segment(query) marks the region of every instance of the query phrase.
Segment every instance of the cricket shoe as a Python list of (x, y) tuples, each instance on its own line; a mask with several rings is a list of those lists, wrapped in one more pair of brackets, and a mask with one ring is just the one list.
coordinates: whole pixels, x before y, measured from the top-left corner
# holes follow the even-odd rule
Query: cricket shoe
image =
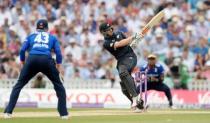
[[(143, 100), (138, 98), (136, 102), (137, 103), (135, 107), (133, 104), (133, 103), (132, 101), (131, 108), (135, 109), (136, 108), (140, 109), (144, 109), (144, 101)], [(134, 107), (133, 108), (133, 106), (134, 106)]]
[(133, 111), (135, 113), (142, 113), (143, 111), (143, 110), (136, 107)]
[(139, 109), (144, 109), (144, 102), (141, 98), (137, 103), (137, 106), (135, 106)]
[(138, 105), (139, 99), (139, 97), (137, 96), (132, 98), (132, 102), (133, 102), (131, 106), (132, 109), (136, 109), (134, 108)]
[(4, 113), (4, 118), (7, 119), (11, 119), (12, 118), (12, 114), (8, 113)]
[(172, 105), (173, 106), (169, 106), (169, 108), (173, 110), (177, 109), (177, 107)]
[(67, 115), (65, 115), (60, 117), (62, 118), (60, 119), (67, 120), (69, 119), (69, 116)]

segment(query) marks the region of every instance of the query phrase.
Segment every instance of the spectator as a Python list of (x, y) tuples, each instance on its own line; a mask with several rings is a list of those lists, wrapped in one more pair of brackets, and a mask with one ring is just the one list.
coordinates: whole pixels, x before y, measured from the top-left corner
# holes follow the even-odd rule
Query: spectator
[(2, 49), (6, 49), (7, 47), (7, 36), (5, 30), (4, 32), (4, 28), (0, 27), (0, 39), (1, 45), (0, 45)]
[[(81, 58), (82, 50), (81, 48), (77, 43), (74, 38), (71, 38), (69, 42), (69, 45), (65, 48), (64, 53), (65, 55), (69, 53), (72, 53), (73, 59), (78, 60)], [(75, 52), (72, 52), (73, 51)]]
[(7, 75), (5, 69), (3, 65), (3, 62), (1, 62), (0, 67), (0, 79), (6, 79), (7, 77)]
[(180, 48), (183, 44), (183, 40), (180, 36), (180, 31), (177, 26), (174, 22), (171, 22), (169, 25), (167, 35), (167, 37), (170, 48)]
[(21, 17), (20, 15), (18, 19), (19, 21), (15, 24), (15, 28), (17, 29), (15, 29), (17, 32), (18, 36), (19, 36), (22, 43), (23, 43), (26, 37), (29, 32), (27, 31), (30, 31), (26, 29), (28, 29), (28, 24), (25, 17), (23, 16), (25, 15), (21, 15)]
[(194, 71), (197, 72), (196, 79), (204, 79), (206, 78), (202, 76), (202, 73), (204, 69), (205, 64), (205, 60), (202, 56), (201, 54), (197, 54), (196, 57), (194, 64), (195, 68), (194, 66)]
[(65, 67), (64, 72), (64, 78), (69, 79), (67, 78), (72, 78), (74, 74), (74, 63), (73, 58), (71, 53), (67, 54), (64, 60), (64, 69)]
[(199, 38), (204, 37), (206, 37), (208, 35), (209, 29), (209, 21), (208, 23), (205, 19), (205, 17), (202, 13), (202, 15), (198, 15), (198, 21), (197, 21), (195, 26), (197, 35), (199, 32), (199, 36), (198, 34)]
[(204, 38), (200, 38), (199, 43), (200, 44), (196, 46), (193, 50), (194, 54), (201, 54), (201, 55), (203, 58), (205, 60), (207, 56), (208, 52), (208, 43), (206, 39)]
[(189, 51), (189, 48), (185, 47), (182, 53), (181, 59), (183, 64), (183, 65), (187, 66), (187, 70), (191, 72), (193, 72), (194, 67), (194, 63), (195, 59), (193, 54), (191, 54), (193, 53)]
[(196, 36), (195, 27), (192, 25), (186, 25), (186, 26), (184, 31), (186, 32), (182, 33), (182, 39), (184, 39), (184, 45), (185, 47), (189, 47), (190, 49), (191, 50), (196, 47), (196, 45), (198, 42), (198, 37)]
[(160, 56), (162, 56), (166, 55), (166, 54), (168, 51), (168, 45), (166, 37), (165, 39), (165, 34), (162, 28), (158, 27), (155, 31), (155, 35), (152, 40), (151, 43), (151, 45), (149, 45), (153, 48), (151, 48), (154, 53)]
[(180, 13), (178, 9), (175, 5), (175, 2), (172, 0), (167, 0), (165, 11), (165, 17), (168, 21), (171, 17), (172, 19), (172, 16), (176, 15), (180, 15), (178, 14)]
[(150, 17), (154, 15), (154, 9), (152, 7), (150, 2), (146, 1), (142, 3), (142, 7), (139, 13), (140, 18), (141, 20), (145, 20)]
[(187, 89), (187, 85), (189, 78), (189, 76), (187, 66), (186, 67), (183, 63), (182, 65), (182, 62), (180, 58), (176, 58), (172, 61), (174, 62), (170, 65), (170, 73), (172, 77), (172, 79), (174, 83), (174, 88), (177, 89)]
[(117, 19), (118, 30), (117, 28), (117, 30), (125, 33), (128, 32), (127, 26), (127, 22), (126, 22), (125, 18), (121, 17)]
[(0, 4), (0, 26), (4, 25), (5, 24), (5, 20), (8, 20), (8, 24), (11, 25), (12, 23), (12, 19), (11, 14), (6, 5), (2, 4), (2, 1)]

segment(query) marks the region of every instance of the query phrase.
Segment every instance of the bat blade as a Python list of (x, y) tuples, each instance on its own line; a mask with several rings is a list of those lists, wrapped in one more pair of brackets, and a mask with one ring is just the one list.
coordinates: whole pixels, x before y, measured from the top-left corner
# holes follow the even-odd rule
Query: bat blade
[(143, 27), (142, 34), (144, 35), (155, 25), (159, 23), (160, 21), (164, 16), (164, 10), (161, 11), (157, 14), (148, 22), (144, 28)]

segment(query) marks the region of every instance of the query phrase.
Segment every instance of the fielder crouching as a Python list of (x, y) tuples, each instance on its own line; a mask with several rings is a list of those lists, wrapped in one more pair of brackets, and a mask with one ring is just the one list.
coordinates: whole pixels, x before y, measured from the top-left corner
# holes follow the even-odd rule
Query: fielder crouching
[[(160, 91), (164, 92), (169, 102), (169, 107), (173, 109), (176, 108), (173, 105), (171, 92), (169, 87), (164, 83), (163, 84), (164, 78), (164, 71), (163, 66), (157, 63), (156, 64), (156, 59), (157, 59), (155, 55), (151, 54), (146, 58), (148, 59), (148, 63), (144, 65), (144, 66), (140, 68), (140, 72), (146, 72), (147, 76), (147, 90), (153, 90)], [(140, 93), (140, 85), (138, 85), (137, 88), (136, 87), (138, 93)], [(142, 92), (144, 92), (145, 91), (144, 84), (143, 82), (142, 87)]]

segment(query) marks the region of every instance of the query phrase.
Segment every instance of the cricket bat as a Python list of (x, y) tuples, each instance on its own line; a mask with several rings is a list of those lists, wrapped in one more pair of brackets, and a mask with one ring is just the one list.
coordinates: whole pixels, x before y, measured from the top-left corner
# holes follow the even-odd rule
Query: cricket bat
[[(159, 23), (164, 16), (164, 10), (162, 10), (157, 14), (145, 25), (141, 31), (141, 34), (145, 35), (151, 28)], [(131, 47), (133, 47), (137, 45), (140, 40), (138, 40), (142, 38), (143, 37), (138, 37), (137, 39), (132, 41), (130, 44)]]
[(164, 16), (164, 10), (162, 10), (152, 18), (144, 27), (141, 32), (144, 36), (154, 25), (157, 25)]

